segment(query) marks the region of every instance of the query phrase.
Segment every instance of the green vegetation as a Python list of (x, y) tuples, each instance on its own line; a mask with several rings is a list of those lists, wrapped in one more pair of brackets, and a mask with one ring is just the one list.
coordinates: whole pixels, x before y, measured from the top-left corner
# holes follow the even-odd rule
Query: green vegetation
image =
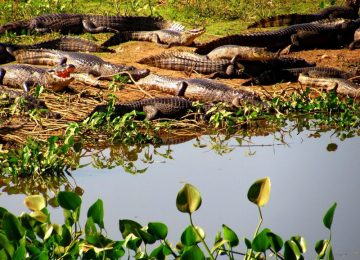
[[(229, 259), (234, 259), (241, 254), (246, 260), (255, 259), (264, 259), (268, 256), (273, 255), (278, 259), (304, 259), (303, 255), (307, 250), (306, 240), (300, 236), (293, 236), (284, 242), (282, 238), (268, 228), (260, 229), (263, 219), (261, 208), (266, 205), (270, 198), (271, 183), (269, 177), (257, 180), (248, 190), (248, 199), (258, 207), (260, 220), (252, 239), (244, 238), (245, 252), (239, 251), (241, 245), (239, 237), (231, 228), (224, 224), (216, 236), (214, 244), (211, 249), (206, 240), (205, 232), (201, 227), (194, 224), (193, 215), (201, 206), (202, 199), (199, 191), (190, 184), (185, 184), (178, 194), (176, 200), (176, 206), (180, 212), (188, 214), (190, 224), (183, 232), (179, 242), (174, 246), (167, 240), (168, 228), (163, 222), (150, 222), (144, 226), (137, 222), (129, 219), (119, 219), (119, 228), (124, 240), (116, 241), (106, 237), (105, 229), (103, 203), (100, 198), (88, 209), (85, 229), (81, 228), (79, 221), (82, 201), (81, 197), (75, 193), (66, 191), (59, 192), (56, 198), (56, 202), (64, 211), (64, 224), (56, 224), (51, 222), (51, 218), (44, 197), (40, 195), (32, 195), (25, 198), (25, 204), (32, 212), (24, 213), (17, 217), (5, 209), (0, 207), (0, 259), (22, 259), (26, 257), (30, 259), (86, 259), (119, 259), (124, 256), (133, 257), (137, 259), (164, 259), (168, 256), (183, 259), (216, 259), (220, 255), (225, 256)], [(331, 242), (331, 228), (336, 206), (335, 202), (325, 214), (323, 220), (324, 226), (329, 230), (330, 234), (328, 239), (318, 241), (315, 246), (319, 259), (334, 259)]]

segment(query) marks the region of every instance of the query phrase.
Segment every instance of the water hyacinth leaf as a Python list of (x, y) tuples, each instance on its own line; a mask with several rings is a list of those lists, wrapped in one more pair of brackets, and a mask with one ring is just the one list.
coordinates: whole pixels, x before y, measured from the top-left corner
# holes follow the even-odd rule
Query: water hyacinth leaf
[(261, 207), (267, 204), (270, 198), (271, 184), (269, 176), (264, 178), (260, 179), (253, 183), (249, 189), (247, 196), (249, 200), (258, 206)]
[(205, 258), (204, 254), (200, 248), (196, 245), (194, 246), (193, 246), (187, 250), (182, 254), (180, 259), (183, 260), (204, 260)]
[[(9, 240), (4, 234), (0, 233), (0, 248), (3, 248), (6, 253), (5, 254), (7, 253), (9, 256), (13, 256), (13, 255), (15, 251), (15, 249), (13, 245)], [(6, 256), (5, 260), (7, 258)]]
[(326, 250), (329, 244), (329, 241), (327, 240), (320, 240), (316, 242), (315, 246), (315, 250), (321, 260), (322, 259), (325, 257)]
[(68, 227), (64, 224), (62, 227), (61, 232), (61, 239), (59, 243), (59, 245), (60, 245), (64, 247), (69, 246), (72, 241), (72, 236), (71, 232)]
[(295, 242), (291, 240), (289, 240), (285, 242), (284, 247), (284, 255), (285, 259), (294, 259), (296, 260), (301, 259), (303, 258), (301, 254), (300, 250)]
[(218, 253), (222, 253), (220, 252), (223, 251), (224, 247), (223, 247), (227, 242), (228, 244), (228, 241), (223, 239), (220, 240), (216, 242), (211, 250), (211, 254), (212, 253), (218, 250), (219, 250)]
[(43, 227), (45, 234), (43, 239), (46, 240), (51, 236), (54, 229), (52, 225), (50, 224), (45, 223)]
[(269, 237), (270, 247), (275, 251), (273, 252), (278, 252), (282, 249), (283, 245), (283, 241), (281, 237), (276, 234), (272, 232), (268, 232), (270, 233), (267, 233), (268, 239)]
[(24, 245), (20, 245), (17, 249), (12, 257), (12, 259), (26, 259), (26, 249)]
[(138, 230), (142, 228), (142, 226), (138, 223), (132, 220), (126, 219), (121, 219), (123, 220), (119, 220), (119, 223), (120, 231), (124, 239), (130, 234), (134, 234), (134, 235), (138, 236)]
[(88, 218), (85, 225), (85, 238), (88, 243), (93, 244), (93, 245), (98, 243), (100, 239), (99, 236), (99, 235), (92, 217), (88, 217)]
[(87, 213), (87, 217), (92, 217), (93, 221), (102, 229), (104, 229), (104, 224), (103, 220), (104, 216), (103, 201), (100, 199), (98, 199), (94, 204), (90, 206)]
[(307, 244), (305, 238), (300, 236), (293, 236), (292, 238), (291, 236), (291, 240), (295, 242), (297, 245), (301, 253), (305, 253), (307, 250)]
[(152, 235), (146, 231), (145, 231), (141, 229), (139, 229), (138, 232), (139, 236), (141, 237), (145, 244), (152, 244), (156, 242), (156, 238)]
[(197, 244), (197, 234), (194, 229), (190, 224), (184, 231), (181, 236), (181, 240), (182, 244), (188, 246), (192, 246)]
[(168, 231), (168, 229), (166, 225), (162, 223), (158, 222), (151, 222), (149, 223), (148, 224), (148, 232), (154, 236), (158, 239), (162, 239), (163, 240), (167, 237)]
[(332, 224), (333, 220), (335, 211), (337, 206), (337, 203), (333, 203), (333, 204), (328, 210), (324, 216), (323, 221), (324, 224), (326, 228), (328, 228), (330, 231)]
[(58, 201), (60, 206), (65, 209), (74, 211), (78, 209), (81, 205), (82, 200), (81, 199), (77, 194), (73, 192), (62, 191), (58, 193), (57, 199)]
[(150, 253), (150, 257), (156, 259), (163, 260), (167, 258), (165, 257), (171, 254), (171, 253), (170, 249), (162, 244), (156, 248)]
[(224, 239), (228, 241), (230, 245), (230, 247), (234, 247), (238, 245), (239, 243), (239, 241), (238, 237), (234, 231), (224, 224), (221, 226), (223, 227)]
[(246, 238), (244, 238), (245, 246), (246, 244), (247, 249), (251, 249), (252, 248), (252, 244), (250, 240)]
[(8, 212), (5, 212), (3, 218), (2, 227), (5, 232), (5, 233), (9, 240), (13, 241), (13, 240), (17, 241), (21, 239), (24, 235), (25, 234), (25, 230), (22, 226), (18, 218), (14, 215)]
[(189, 184), (185, 184), (181, 190), (179, 192), (176, 199), (176, 205), (178, 209), (180, 212), (192, 214), (195, 211), (201, 206), (202, 201), (200, 193), (193, 185)]
[(47, 222), (48, 218), (48, 216), (46, 214), (39, 210), (38, 210), (31, 212), (29, 215), (33, 218), (42, 223), (43, 223)]
[(267, 228), (263, 230), (253, 239), (251, 246), (254, 251), (259, 252), (264, 252), (268, 249), (270, 248), (270, 240), (267, 234), (272, 231), (268, 230)]
[(30, 210), (35, 211), (39, 211), (45, 207), (46, 207), (46, 203), (45, 198), (41, 195), (29, 195), (31, 196), (27, 196), (24, 200), (24, 203)]

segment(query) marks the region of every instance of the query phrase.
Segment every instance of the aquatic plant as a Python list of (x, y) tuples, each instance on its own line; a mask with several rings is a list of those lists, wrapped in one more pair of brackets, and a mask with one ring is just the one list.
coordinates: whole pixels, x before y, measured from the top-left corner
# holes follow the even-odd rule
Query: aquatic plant
[[(256, 205), (259, 212), (260, 220), (252, 239), (244, 238), (245, 252), (238, 251), (234, 249), (240, 245), (240, 240), (237, 234), (228, 226), (223, 223), (222, 230), (216, 236), (214, 245), (211, 249), (206, 240), (205, 232), (201, 227), (194, 224), (193, 215), (200, 207), (202, 203), (201, 193), (193, 185), (186, 183), (178, 193), (176, 200), (177, 209), (181, 212), (188, 214), (190, 224), (183, 232), (179, 242), (175, 247), (167, 240), (168, 228), (163, 222), (150, 222), (144, 226), (134, 220), (126, 219), (119, 219), (119, 228), (124, 240), (116, 241), (106, 236), (105, 229), (103, 202), (100, 198), (87, 210), (87, 219), (83, 230), (79, 221), (82, 201), (81, 197), (74, 192), (60, 191), (55, 199), (64, 212), (64, 224), (56, 224), (51, 222), (51, 218), (46, 201), (42, 195), (31, 195), (26, 197), (24, 203), (30, 209), (31, 213), (24, 213), (17, 217), (4, 208), (0, 208), (0, 259), (22, 259), (26, 258), (37, 259), (79, 259), (119, 259), (126, 254), (137, 259), (165, 259), (170, 255), (174, 258), (198, 260), (207, 258), (216, 259), (220, 254), (234, 260), (236, 256), (242, 255), (246, 260), (255, 259), (266, 259), (267, 255), (275, 255), (276, 259), (304, 259), (303, 255), (307, 249), (306, 240), (300, 236), (293, 236), (284, 242), (280, 236), (268, 228), (260, 229), (263, 219), (261, 208), (266, 205), (270, 198), (271, 182), (267, 176), (253, 183), (247, 193), (248, 200)], [(330, 231), (330, 237), (325, 240), (319, 240), (314, 247), (320, 259), (327, 255), (327, 259), (334, 259), (331, 242), (331, 228), (336, 206), (335, 202), (326, 213), (323, 219), (324, 226)], [(153, 248), (148, 252), (148, 245)]]

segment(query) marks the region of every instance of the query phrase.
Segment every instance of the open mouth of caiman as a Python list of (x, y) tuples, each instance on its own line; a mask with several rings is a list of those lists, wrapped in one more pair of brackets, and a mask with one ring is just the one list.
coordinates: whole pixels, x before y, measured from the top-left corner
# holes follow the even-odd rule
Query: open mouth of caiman
[(75, 66), (71, 64), (65, 64), (60, 67), (48, 70), (49, 75), (47, 84), (49, 89), (50, 88), (54, 91), (58, 91), (63, 89), (69, 85), (74, 79), (71, 75), (75, 70)]

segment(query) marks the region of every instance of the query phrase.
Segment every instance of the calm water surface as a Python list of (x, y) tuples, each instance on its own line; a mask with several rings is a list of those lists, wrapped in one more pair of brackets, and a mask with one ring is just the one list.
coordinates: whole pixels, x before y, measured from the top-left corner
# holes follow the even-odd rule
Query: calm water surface
[[(161, 221), (169, 226), (169, 240), (174, 244), (178, 242), (182, 231), (189, 225), (188, 216), (177, 211), (175, 204), (176, 194), (185, 182), (191, 183), (200, 190), (203, 200), (202, 206), (194, 215), (194, 222), (206, 231), (208, 243), (212, 245), (216, 232), (222, 230), (221, 225), (226, 224), (236, 231), (241, 239), (245, 237), (251, 238), (258, 222), (258, 212), (256, 206), (249, 202), (246, 197), (248, 189), (254, 181), (268, 175), (272, 182), (271, 200), (263, 209), (264, 222), (263, 226), (271, 229), (285, 240), (289, 239), (291, 235), (303, 235), (308, 243), (307, 259), (314, 259), (314, 245), (316, 241), (328, 238), (328, 232), (322, 223), (323, 214), (334, 201), (338, 203), (333, 224), (333, 246), (336, 259), (360, 259), (360, 204), (359, 200), (360, 196), (360, 136), (342, 141), (330, 132), (324, 133), (319, 138), (309, 137), (310, 132), (293, 132), (289, 135), (285, 135), (285, 145), (271, 136), (251, 138), (250, 142), (244, 142), (242, 147), (235, 139), (224, 141), (221, 146), (211, 141), (209, 137), (200, 137), (201, 143), (208, 145), (202, 148), (194, 147), (197, 142), (193, 140), (182, 144), (170, 145), (172, 159), (167, 159), (153, 154), (155, 162), (150, 165), (138, 163), (139, 168), (150, 166), (144, 174), (131, 175), (119, 167), (112, 169), (95, 169), (89, 166), (78, 170), (73, 173), (77, 185), (84, 189), (82, 213), (84, 222), (87, 208), (100, 197), (104, 201), (106, 231), (112, 239), (122, 239), (118, 227), (118, 219), (132, 219), (144, 225), (151, 221)], [(24, 195), (11, 195), (1, 194), (0, 199), (0, 206), (7, 208), (16, 214), (26, 210), (22, 203)], [(62, 211), (54, 210), (52, 221), (63, 223)], [(335, 143), (339, 146), (336, 151), (330, 152), (326, 149), (329, 143)], [(157, 150), (164, 153), (170, 146), (163, 146)], [(111, 151), (105, 150), (102, 155), (109, 157)], [(83, 158), (82, 163), (90, 162), (92, 158)], [(240, 250), (245, 251), (243, 242)]]

